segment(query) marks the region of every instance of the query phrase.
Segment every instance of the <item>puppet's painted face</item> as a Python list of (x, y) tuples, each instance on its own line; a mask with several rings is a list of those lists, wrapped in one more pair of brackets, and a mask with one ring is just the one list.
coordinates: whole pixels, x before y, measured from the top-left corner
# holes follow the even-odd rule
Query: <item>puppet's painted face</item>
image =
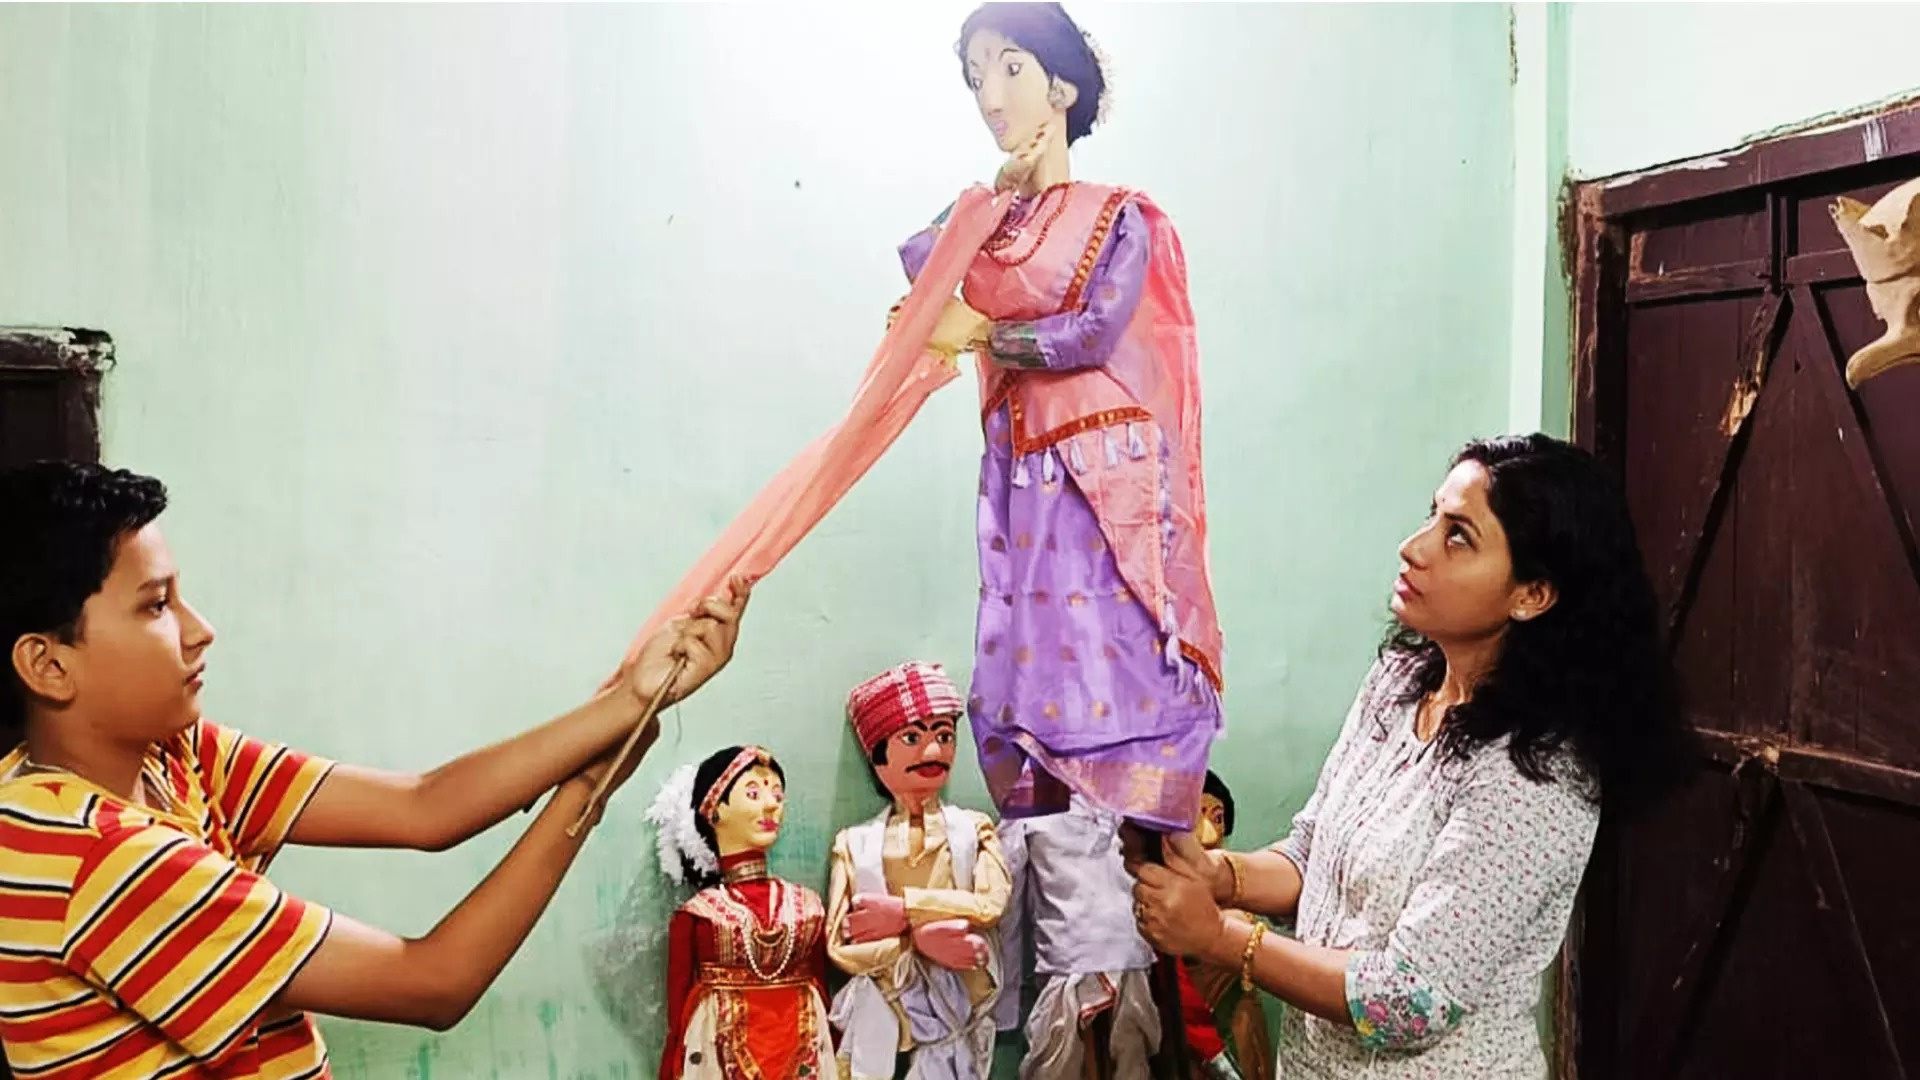
[(723, 857), (750, 850), (764, 851), (774, 845), (783, 821), (785, 797), (784, 784), (777, 773), (763, 765), (755, 765), (739, 776), (727, 798), (717, 807), (713, 824), (719, 855)]
[(1049, 91), (1056, 81), (1049, 78), (1037, 57), (990, 28), (975, 32), (966, 47), (966, 69), (981, 115), (1002, 151), (1010, 153), (1027, 144), (1047, 121), (1054, 120), (1063, 128), (1065, 112), (1073, 103), (1078, 93), (1070, 83), (1059, 81), (1061, 93), (1050, 101)]
[(876, 761), (874, 768), (882, 785), (898, 799), (916, 800), (937, 794), (944, 786), (951, 771), (956, 751), (956, 716), (939, 716), (924, 722), (914, 722), (891, 736), (884, 745), (884, 761)]
[(1226, 840), (1225, 823), (1226, 818), (1225, 807), (1221, 800), (1210, 794), (1203, 794), (1201, 801), (1201, 810), (1196, 828), (1196, 838), (1205, 849), (1212, 850), (1220, 848)]

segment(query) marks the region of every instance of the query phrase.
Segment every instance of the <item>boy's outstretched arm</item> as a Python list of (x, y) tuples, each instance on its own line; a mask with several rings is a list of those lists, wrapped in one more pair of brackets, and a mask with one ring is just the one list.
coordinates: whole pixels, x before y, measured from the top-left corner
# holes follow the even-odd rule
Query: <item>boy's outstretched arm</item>
[(448, 849), (498, 823), (623, 741), (682, 653), (689, 663), (665, 700), (682, 701), (730, 661), (751, 589), (746, 581), (734, 580), (726, 597), (708, 599), (692, 617), (668, 625), (653, 636), (616, 684), (565, 715), (509, 739), (462, 756), (424, 774), (390, 772), (342, 764), (333, 767), (290, 829), (287, 842), (317, 846), (394, 847), (433, 850)]
[[(275, 999), (275, 1006), (351, 1018), (418, 1025), (442, 1031), (459, 1022), (488, 988), (531, 931), (584, 842), (586, 833), (571, 839), (566, 830), (581, 814), (607, 757), (562, 784), (505, 859), (424, 938), (406, 939), (336, 914), (323, 941)], [(649, 733), (623, 767), (615, 783), (624, 782), (655, 739)]]

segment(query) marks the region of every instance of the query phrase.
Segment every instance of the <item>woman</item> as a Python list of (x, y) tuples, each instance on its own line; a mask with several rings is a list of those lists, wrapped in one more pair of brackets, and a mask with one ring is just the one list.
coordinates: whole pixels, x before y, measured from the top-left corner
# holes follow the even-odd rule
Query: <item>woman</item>
[(768, 876), (766, 853), (778, 837), (785, 811), (784, 772), (763, 747), (729, 747), (711, 756), (696, 769), (682, 766), (668, 781), (647, 816), (658, 826), (662, 870), (677, 881), (690, 881), (700, 889), (669, 920), (667, 993), (668, 1031), (660, 1068), (661, 1079), (743, 1080), (819, 1077), (834, 1064), (825, 1003), (824, 910), (815, 891)]
[[(1684, 760), (1685, 742), (1653, 596), (1624, 500), (1601, 466), (1585, 452), (1542, 435), (1478, 441), (1463, 449), (1435, 498), (1430, 518), (1399, 548), (1402, 568), (1390, 602), (1397, 622), (1289, 836), (1266, 850), (1245, 855), (1203, 851), (1191, 837), (1173, 838), (1166, 867), (1136, 863), (1136, 912), (1146, 936), (1164, 949), (1229, 966), (1288, 1005), (1277, 1059), (1284, 1080), (1344, 1077), (1516, 1080), (1547, 1075), (1535, 1021), (1542, 975), (1560, 947), (1605, 799), (1610, 808), (1633, 811), (1663, 792)], [(1265, 932), (1263, 924), (1219, 911), (1222, 905), (1294, 922), (1295, 938)]]
[[(1221, 636), (1207, 567), (1197, 351), (1179, 238), (1164, 213), (1135, 191), (1071, 180), (1067, 147), (1089, 133), (1100, 113), (1106, 84), (1096, 49), (1058, 4), (987, 4), (965, 20), (958, 46), (963, 76), (998, 147), (1012, 155), (999, 184), (1018, 193), (1000, 228), (983, 247), (930, 342), (936, 350), (978, 352), (985, 442), (977, 528), (982, 579), (970, 713), (983, 771), (997, 806), (1009, 818), (1064, 811), (1075, 791), (1095, 806), (1160, 831), (1192, 828), (1212, 741), (1220, 724)], [(917, 277), (942, 227), (938, 221), (902, 246), (908, 277)]]

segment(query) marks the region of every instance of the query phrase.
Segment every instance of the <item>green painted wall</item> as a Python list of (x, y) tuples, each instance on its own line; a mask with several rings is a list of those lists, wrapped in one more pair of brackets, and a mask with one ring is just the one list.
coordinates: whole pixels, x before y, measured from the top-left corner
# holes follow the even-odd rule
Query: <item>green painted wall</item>
[(1571, 360), (1569, 310), (1570, 285), (1560, 257), (1559, 212), (1567, 161), (1566, 91), (1569, 8), (1567, 4), (1511, 3), (1511, 109), (1514, 157), (1512, 245), (1512, 358), (1509, 389), (1509, 429), (1542, 430), (1564, 437), (1570, 432)]
[(1920, 92), (1920, 68), (1887, 50), (1883, 43), (1913, 41), (1920, 32), (1920, 6), (1841, 3), (1733, 4), (1677, 3), (1630, 5), (1582, 3), (1570, 5), (1568, 120), (1570, 166), (1581, 176), (1598, 177), (1725, 150), (1781, 127), (1860, 108), (1880, 100)]
[[(221, 629), (207, 699), (216, 718), (323, 753), (388, 767), (425, 767), (570, 706), (602, 677), (644, 614), (758, 486), (841, 410), (903, 284), (891, 248), (996, 161), (950, 55), (964, 3), (862, 11), (773, 7), (5, 7), (0, 26), (0, 320), (101, 326), (120, 342), (104, 416), (108, 457), (168, 479), (176, 501), (167, 523), (192, 596)], [(1380, 632), (1395, 552), (1457, 443), (1505, 424), (1510, 392), (1513, 161), (1506, 9), (1496, 5), (1394, 6), (1075, 5), (1116, 62), (1113, 122), (1076, 152), (1079, 175), (1142, 185), (1176, 218), (1186, 240), (1204, 354), (1214, 570), (1229, 641), (1230, 726), (1218, 766), (1240, 795), (1243, 843), (1275, 835), (1304, 798)], [(618, 1023), (589, 988), (589, 957), (624, 906), (653, 926), (667, 911), (638, 815), (666, 768), (734, 740), (762, 739), (784, 756), (796, 798), (776, 870), (820, 885), (830, 836), (873, 805), (838, 706), (853, 681), (909, 654), (968, 665), (975, 577), (971, 516), (979, 434), (965, 383), (939, 396), (895, 449), (760, 593), (736, 666), (677, 717), (519, 957), (473, 1017), (448, 1035), (329, 1023), (340, 1077), (617, 1077), (652, 1075), (658, 1015)], [(518, 821), (445, 855), (293, 851), (275, 869), (286, 887), (401, 933), (424, 933), (505, 850)], [(981, 805), (982, 786), (966, 775), (954, 794)]]

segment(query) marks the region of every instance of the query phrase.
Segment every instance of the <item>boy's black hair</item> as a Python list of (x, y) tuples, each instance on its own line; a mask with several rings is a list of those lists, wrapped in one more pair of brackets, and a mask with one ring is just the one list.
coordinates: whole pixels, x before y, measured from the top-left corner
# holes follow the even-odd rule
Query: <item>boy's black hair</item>
[(13, 644), (28, 634), (52, 634), (68, 644), (83, 637), (82, 612), (86, 601), (104, 586), (123, 538), (153, 522), (167, 508), (167, 492), (160, 480), (90, 463), (51, 461), (0, 469), (0, 597), (0, 640), (9, 656), (0, 688), (0, 741), (7, 749), (25, 737), (27, 692), (11, 665)]

